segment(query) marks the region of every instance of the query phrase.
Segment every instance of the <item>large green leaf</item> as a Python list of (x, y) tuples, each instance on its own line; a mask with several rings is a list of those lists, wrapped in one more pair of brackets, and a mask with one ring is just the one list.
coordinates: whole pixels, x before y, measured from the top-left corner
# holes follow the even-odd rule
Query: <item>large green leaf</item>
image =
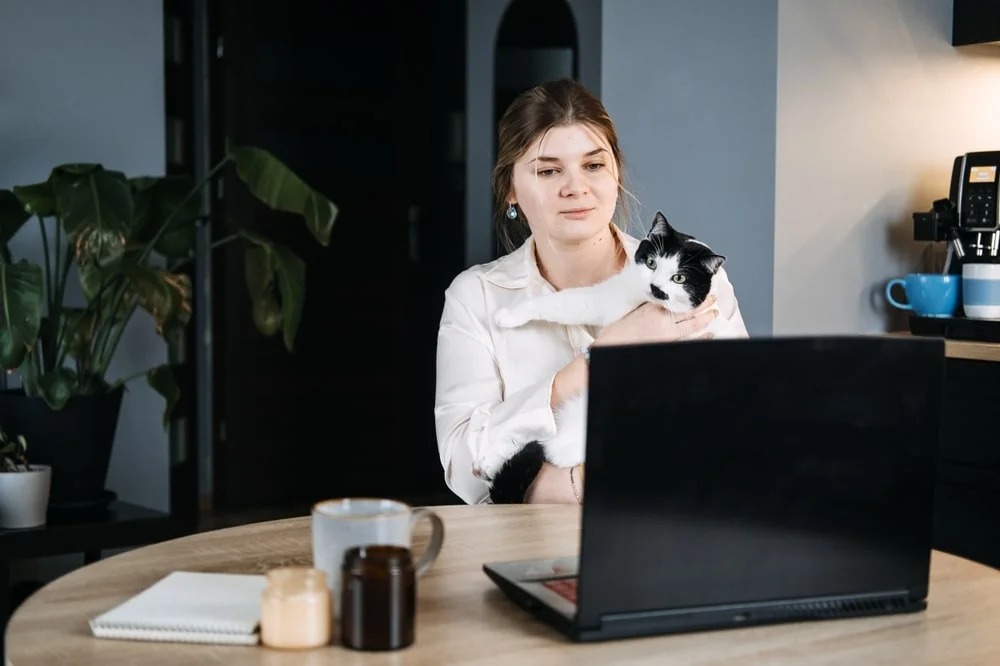
[(63, 305), (60, 310), (61, 319), (59, 337), (61, 344), (67, 356), (79, 359), (84, 359), (90, 351), (94, 334), (98, 320), (94, 310), (89, 308), (71, 307)]
[(135, 204), (132, 241), (143, 246), (150, 242), (169, 218), (170, 226), (157, 240), (153, 249), (169, 259), (186, 258), (194, 252), (197, 232), (196, 223), (201, 213), (201, 204), (199, 196), (191, 196), (185, 203), (185, 198), (195, 187), (194, 181), (186, 176), (169, 175), (164, 177), (140, 177), (130, 179), (129, 183), (132, 189)]
[(107, 265), (120, 259), (124, 252), (126, 242), (130, 234), (133, 216), (133, 203), (132, 194), (124, 175), (119, 172), (109, 171), (97, 166), (86, 170), (74, 169), (72, 165), (65, 165), (53, 171), (52, 180), (59, 213), (66, 231), (76, 244), (78, 262), (94, 261), (100, 265)]
[[(123, 262), (104, 267), (98, 265), (92, 261), (78, 265), (78, 274), (83, 293), (89, 304), (93, 303), (96, 298), (100, 298), (100, 315), (99, 320), (105, 321), (111, 318), (111, 309), (117, 302), (118, 310), (115, 316), (115, 323), (119, 323), (126, 318), (131, 308), (129, 296), (135, 293), (130, 289), (121, 300), (116, 300), (115, 295), (120, 285), (114, 282), (115, 278), (122, 277), (122, 270)], [(129, 256), (128, 251), (125, 256)]]
[(293, 351), (295, 339), (301, 318), (305, 295), (305, 263), (288, 248), (276, 244), (258, 234), (242, 230), (240, 234), (248, 243), (245, 256), (245, 272), (249, 293), (254, 306), (254, 321), (259, 331), (266, 335), (273, 335), (277, 330), (277, 324), (280, 320), (285, 345), (288, 351)]
[(44, 297), (42, 269), (35, 263), (22, 259), (15, 263), (0, 263), (0, 366), (4, 369), (13, 369), (20, 366), (29, 350), (35, 344), (40, 329)]
[(14, 193), (8, 190), (0, 190), (0, 248), (6, 261), (10, 262), (10, 257), (7, 244), (31, 216), (31, 213), (27, 211), (24, 204), (18, 199)]
[(164, 335), (174, 328), (186, 326), (190, 319), (192, 311), (191, 300), (191, 284), (188, 275), (174, 273), (144, 265), (126, 265), (121, 269), (131, 282), (131, 287), (138, 296), (139, 306), (148, 312), (153, 316), (158, 334)]
[(16, 186), (12, 189), (15, 195), (29, 214), (33, 214), (45, 217), (49, 217), (55, 215), (57, 211), (56, 198), (50, 179), (42, 182), (24, 186)]
[(40, 375), (37, 380), (41, 396), (52, 410), (62, 409), (73, 394), (76, 382), (76, 374), (71, 370), (65, 367)]
[(328, 246), (331, 230), (339, 210), (329, 199), (308, 186), (305, 182), (268, 151), (255, 147), (230, 147), (227, 154), (235, 163), (238, 176), (248, 187), (254, 196), (273, 209), (303, 215), (309, 230), (320, 244)]
[(57, 197), (54, 185), (57, 180), (64, 179), (73, 180), (95, 171), (103, 171), (122, 180), (126, 179), (121, 171), (106, 170), (98, 163), (69, 163), (53, 167), (47, 180), (29, 185), (15, 186), (13, 192), (30, 214), (46, 217), (62, 214), (58, 207)]
[(164, 364), (149, 371), (146, 375), (147, 383), (164, 398), (166, 402), (162, 418), (164, 428), (168, 425), (173, 412), (179, 400), (181, 393), (172, 368), (169, 364)]

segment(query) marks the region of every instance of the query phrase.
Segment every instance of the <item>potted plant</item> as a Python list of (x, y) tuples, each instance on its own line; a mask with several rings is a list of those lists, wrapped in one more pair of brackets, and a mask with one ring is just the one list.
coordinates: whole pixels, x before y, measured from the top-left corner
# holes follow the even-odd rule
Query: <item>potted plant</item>
[[(163, 364), (127, 378), (108, 377), (108, 368), (127, 323), (140, 309), (153, 318), (157, 332), (169, 342), (188, 324), (192, 312), (190, 279), (183, 271), (194, 258), (197, 227), (203, 220), (199, 193), (230, 167), (257, 201), (275, 210), (295, 214), (319, 244), (327, 245), (338, 208), (305, 183), (270, 152), (251, 146), (227, 146), (226, 156), (198, 184), (187, 176), (131, 177), (98, 164), (66, 164), (54, 167), (46, 181), (0, 191), (0, 370), (19, 371), (23, 388), (0, 391), (0, 425), (31, 440), (34, 460), (52, 466), (51, 503), (71, 505), (93, 502), (102, 497), (125, 384), (141, 376), (165, 399), (163, 422), (165, 427), (181, 394), (172, 367)], [(264, 335), (282, 334), (286, 348), (292, 352), (304, 301), (305, 263), (288, 248), (228, 219), (229, 235), (213, 244), (213, 248), (234, 241), (244, 247), (245, 274), (256, 326)], [(44, 265), (10, 256), (9, 240), (33, 217), (41, 232)], [(67, 303), (68, 280), (79, 279), (85, 302)]]
[(0, 428), (0, 529), (10, 529), (35, 527), (45, 524), (50, 490), (51, 468), (43, 465), (30, 465), (26, 456), (27, 442), (22, 434), (11, 440), (5, 431)]

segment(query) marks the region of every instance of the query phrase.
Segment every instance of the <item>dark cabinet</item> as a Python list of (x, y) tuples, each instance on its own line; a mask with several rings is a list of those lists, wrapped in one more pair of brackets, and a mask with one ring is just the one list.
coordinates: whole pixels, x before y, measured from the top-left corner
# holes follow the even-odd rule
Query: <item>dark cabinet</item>
[(1000, 569), (1000, 449), (997, 445), (995, 413), (996, 387), (1000, 385), (1000, 362), (948, 358), (946, 365), (944, 422), (935, 493), (935, 548)]
[(953, 13), (952, 44), (958, 46), (996, 42), (1000, 44), (1000, 0), (954, 0)]

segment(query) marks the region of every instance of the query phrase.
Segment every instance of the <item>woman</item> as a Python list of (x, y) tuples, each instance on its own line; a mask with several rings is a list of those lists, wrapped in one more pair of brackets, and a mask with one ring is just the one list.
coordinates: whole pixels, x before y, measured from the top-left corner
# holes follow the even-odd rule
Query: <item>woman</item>
[[(563, 80), (544, 84), (522, 94), (509, 107), (499, 125), (498, 159), (493, 172), (493, 185), (500, 207), (497, 213), (498, 230), (513, 252), (497, 260), (470, 268), (458, 275), (446, 291), (438, 340), (435, 415), (438, 443), (447, 486), (468, 504), (489, 501), (490, 481), (480, 478), (473, 465), (478, 453), (497, 442), (528, 442), (550, 437), (555, 433), (554, 408), (587, 386), (587, 366), (583, 350), (592, 345), (672, 341), (700, 332), (717, 315), (746, 330), (728, 279), (720, 268), (723, 285), (717, 304), (708, 303), (680, 321), (662, 307), (645, 304), (595, 335), (585, 328), (542, 324), (512, 329), (497, 328), (491, 316), (500, 308), (545, 291), (598, 284), (623, 268), (639, 241), (621, 231), (612, 218), (625, 206), (621, 155), (614, 126), (601, 102), (575, 81)], [(545, 462), (524, 485), (523, 502), (565, 504), (583, 501), (583, 466), (562, 469)], [(516, 250), (509, 246), (514, 231), (526, 223), (531, 235)]]

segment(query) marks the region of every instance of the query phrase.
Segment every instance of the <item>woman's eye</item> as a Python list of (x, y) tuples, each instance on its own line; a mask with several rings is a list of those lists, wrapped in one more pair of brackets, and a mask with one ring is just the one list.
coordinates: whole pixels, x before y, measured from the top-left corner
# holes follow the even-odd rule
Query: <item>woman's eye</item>
[(657, 263), (655, 257), (649, 256), (645, 261), (645, 265), (650, 269), (655, 269)]
[(598, 170), (604, 167), (604, 163), (595, 163), (587, 165), (587, 169), (594, 171)]
[(536, 173), (541, 176), (548, 176), (553, 174), (557, 171), (553, 169), (547, 169), (543, 170), (540, 170)]
[(686, 281), (686, 277), (681, 274), (675, 274), (671, 276), (671, 281), (677, 284), (681, 284)]

